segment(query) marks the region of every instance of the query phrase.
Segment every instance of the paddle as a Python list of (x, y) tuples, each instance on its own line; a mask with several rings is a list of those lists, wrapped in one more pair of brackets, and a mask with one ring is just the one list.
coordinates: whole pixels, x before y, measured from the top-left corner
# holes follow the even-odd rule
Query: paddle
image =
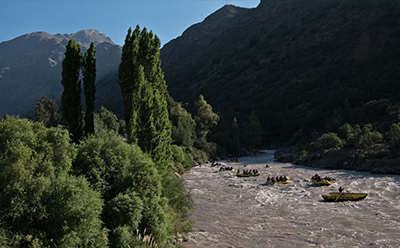
[(335, 198), (335, 203), (339, 198), (340, 196), (343, 192), (345, 188), (344, 187), (342, 191), (340, 191), (340, 193), (336, 199)]

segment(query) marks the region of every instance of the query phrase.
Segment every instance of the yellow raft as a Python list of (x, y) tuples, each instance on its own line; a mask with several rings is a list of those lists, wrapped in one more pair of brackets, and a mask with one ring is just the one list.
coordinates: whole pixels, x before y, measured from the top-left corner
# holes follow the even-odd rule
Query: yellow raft
[(249, 174), (237, 173), (236, 175), (239, 177), (253, 177), (261, 175), (260, 174), (260, 172), (256, 173), (255, 174), (253, 173)]
[(324, 200), (333, 202), (336, 201), (358, 201), (364, 199), (369, 194), (365, 193), (341, 193), (343, 194), (337, 193), (329, 193), (329, 195), (322, 195), (322, 196)]
[(311, 183), (320, 185), (325, 186), (331, 185), (333, 183), (337, 183), (333, 180), (329, 181), (330, 180), (321, 180), (311, 179), (310, 181)]
[(235, 171), (235, 169), (231, 169), (233, 170), (219, 170), (219, 172), (226, 172), (231, 171)]
[(289, 178), (285, 181), (273, 181), (269, 180), (265, 182), (268, 184), (286, 184), (291, 182), (291, 179)]

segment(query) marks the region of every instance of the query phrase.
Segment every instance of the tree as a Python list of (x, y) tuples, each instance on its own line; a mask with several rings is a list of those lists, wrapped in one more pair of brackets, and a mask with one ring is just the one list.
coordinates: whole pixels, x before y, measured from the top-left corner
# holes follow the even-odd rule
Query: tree
[(242, 138), (243, 146), (247, 149), (252, 150), (257, 146), (261, 144), (263, 139), (263, 132), (262, 127), (254, 111), (252, 111), (248, 118), (248, 122), (243, 123), (243, 133)]
[[(130, 235), (134, 235), (137, 228), (142, 234), (145, 230), (153, 235), (157, 241), (164, 242), (170, 232), (170, 227), (166, 203), (169, 201), (161, 196), (162, 184), (160, 175), (155, 165), (149, 156), (141, 151), (139, 147), (135, 144), (129, 144), (119, 137), (113, 131), (106, 131), (96, 135), (92, 135), (82, 141), (78, 148), (78, 154), (73, 166), (75, 175), (84, 175), (88, 180), (93, 188), (100, 193), (105, 201), (105, 207), (103, 213), (105, 224), (110, 229), (110, 233), (118, 232), (122, 227), (128, 225), (130, 230)], [(120, 240), (121, 236), (112, 234), (110, 237), (110, 243), (125, 243)]]
[(353, 127), (347, 123), (345, 123), (341, 128), (342, 131), (345, 132), (346, 136), (346, 143), (351, 146), (357, 149), (361, 148), (365, 148), (374, 144), (380, 143), (383, 139), (383, 135), (377, 131), (371, 129), (373, 128), (372, 124), (365, 124), (362, 129), (358, 124), (356, 124), (353, 129)]
[(58, 112), (59, 107), (58, 106), (55, 102), (55, 100), (48, 98), (44, 96), (39, 99), (36, 100), (36, 104), (34, 108), (35, 115), (34, 120), (38, 122), (43, 122), (43, 124), (47, 127), (53, 127), (57, 126), (60, 122), (61, 118), (61, 116)]
[(46, 218), (43, 225), (47, 238), (52, 241), (56, 247), (95, 247), (102, 248), (108, 245), (107, 229), (103, 227), (103, 223), (101, 219), (101, 215), (104, 203), (99, 194), (91, 188), (87, 180), (83, 177), (75, 177), (68, 175), (64, 175), (53, 182), (46, 193), (44, 202), (49, 218)]
[(63, 114), (65, 119), (69, 125), (69, 129), (72, 134), (72, 140), (77, 143), (82, 136), (83, 132), (82, 127), (82, 109), (80, 99), (81, 101), (81, 82), (79, 78), (81, 65), (82, 65), (82, 55), (80, 51), (81, 46), (71, 39), (66, 47), (65, 57), (62, 63), (62, 84), (64, 87), (61, 100)]
[(140, 28), (141, 27), (137, 26), (133, 33), (130, 27), (129, 29), (122, 50), (121, 62), (119, 66), (119, 83), (123, 100), (125, 110), (124, 111), (124, 119), (126, 123), (127, 134), (128, 142), (135, 143), (135, 138), (133, 132), (133, 130), (136, 125), (137, 106), (133, 105), (134, 101), (137, 102), (139, 97), (138, 96), (139, 88), (137, 80), (138, 76), (138, 69), (139, 65), (137, 59), (137, 55), (139, 47), (139, 42)]
[[(161, 68), (161, 62), (159, 58), (161, 41), (145, 28), (141, 31), (138, 25), (133, 33), (129, 28), (122, 51), (122, 56), (119, 68), (119, 82), (124, 102), (125, 111), (124, 118), (126, 123), (127, 131), (128, 143), (137, 145), (146, 153), (150, 155), (161, 178), (161, 200), (160, 205), (154, 205), (144, 208), (143, 216), (143, 220), (140, 225), (142, 229), (144, 225), (153, 226), (153, 232), (157, 234), (158, 239), (164, 235), (165, 231), (162, 225), (157, 226), (157, 223), (178, 214), (182, 205), (172, 203), (179, 198), (186, 199), (187, 191), (182, 187), (174, 187), (177, 185), (183, 186), (183, 182), (179, 181), (173, 173), (175, 169), (173, 165), (173, 160), (171, 148), (171, 125), (168, 110), (166, 85)], [(162, 209), (169, 209), (168, 214)]]
[(166, 93), (158, 89), (154, 91), (153, 112), (154, 119), (155, 135), (152, 140), (152, 149), (150, 153), (152, 156), (155, 163), (163, 170), (171, 166), (172, 166), (172, 157), (171, 144), (172, 140), (171, 136), (172, 130), (168, 112), (167, 103), (165, 97)]
[(231, 139), (232, 141), (230, 150), (235, 154), (239, 154), (240, 146), (241, 148), (240, 141), (241, 137), (240, 136), (240, 129), (235, 116), (232, 122), (232, 128)]
[(95, 48), (95, 44), (92, 42), (89, 49), (87, 51), (84, 56), (83, 63), (83, 81), (85, 98), (86, 102), (85, 125), (85, 134), (94, 133), (94, 116), (95, 98), (96, 88), (95, 90), (96, 70)]
[(5, 228), (16, 237), (20, 236), (33, 238), (17, 240), (13, 247), (33, 247), (34, 243), (39, 243), (46, 247), (107, 247), (107, 231), (103, 229), (100, 217), (103, 203), (98, 194), (91, 189), (86, 179), (73, 177), (68, 174), (71, 168), (72, 160), (76, 154), (76, 147), (71, 144), (68, 131), (64, 130), (60, 127), (45, 128), (42, 123), (34, 123), (26, 119), (6, 118), (0, 121), (0, 158), (0, 186), (2, 190), (0, 197), (0, 229)]
[(344, 145), (344, 142), (338, 137), (336, 133), (329, 132), (324, 134), (317, 139), (317, 141), (321, 149), (340, 148)]
[(192, 148), (195, 140), (195, 128), (196, 124), (191, 115), (191, 114), (184, 109), (181, 104), (178, 103), (170, 108), (169, 113), (170, 119), (172, 123), (172, 135), (173, 143), (186, 148)]
[(161, 63), (159, 59), (159, 47), (161, 43), (157, 36), (153, 36), (152, 31), (148, 32), (146, 28), (141, 31), (138, 25), (134, 32), (129, 29), (126, 37), (119, 69), (119, 81), (122, 95), (124, 100), (125, 112), (124, 117), (127, 124), (128, 141), (139, 145), (143, 151), (149, 153), (152, 157), (157, 165), (163, 166), (167, 166), (171, 164), (172, 159), (170, 146), (171, 142), (171, 125), (169, 120), (166, 97), (167, 96), (166, 87), (161, 68)]
[(209, 154), (213, 152), (212, 149), (208, 143), (206, 138), (212, 127), (218, 124), (219, 118), (217, 114), (212, 111), (212, 106), (207, 103), (202, 95), (200, 95), (198, 101), (194, 102), (197, 109), (197, 112), (194, 119), (196, 123), (196, 135), (197, 139), (196, 142), (196, 146), (198, 149), (202, 149), (206, 150)]
[(390, 128), (389, 132), (386, 133), (386, 136), (389, 142), (390, 146), (392, 149), (396, 149), (400, 147), (400, 123), (393, 123)]
[(102, 106), (98, 112), (94, 114), (94, 129), (96, 134), (105, 130), (118, 132), (120, 127), (120, 124), (116, 115)]
[(134, 135), (138, 145), (145, 152), (149, 154), (152, 150), (152, 140), (155, 135), (154, 119), (153, 106), (153, 91), (150, 84), (145, 80), (144, 73), (144, 66), (139, 66), (137, 74), (138, 76), (137, 80), (139, 88), (139, 92), (138, 93), (140, 100), (134, 103), (137, 107), (137, 113), (136, 126), (132, 129), (134, 129)]

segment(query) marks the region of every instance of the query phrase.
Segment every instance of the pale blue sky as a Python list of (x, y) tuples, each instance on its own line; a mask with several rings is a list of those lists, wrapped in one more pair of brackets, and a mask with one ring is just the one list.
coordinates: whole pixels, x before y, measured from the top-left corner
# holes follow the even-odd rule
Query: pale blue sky
[(257, 7), (261, 0), (0, 0), (0, 42), (10, 40), (24, 34), (39, 31), (43, 31), (51, 34), (62, 33), (73, 33), (87, 29), (96, 29), (108, 36), (117, 44), (123, 45), (126, 34), (129, 27), (134, 28), (138, 25), (154, 32), (161, 39), (162, 45), (179, 36), (190, 26), (199, 22), (226, 4), (249, 8)]

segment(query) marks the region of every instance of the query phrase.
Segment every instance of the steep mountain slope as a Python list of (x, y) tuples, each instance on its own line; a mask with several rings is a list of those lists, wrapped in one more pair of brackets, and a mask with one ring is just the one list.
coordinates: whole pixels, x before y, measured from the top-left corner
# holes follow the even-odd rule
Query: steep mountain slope
[(178, 101), (192, 103), (202, 93), (215, 110), (231, 120), (235, 115), (242, 124), (253, 109), (264, 127), (265, 141), (286, 140), (302, 127), (307, 131), (325, 128), (335, 111), (339, 112), (349, 106), (355, 107), (374, 99), (387, 98), (398, 103), (400, 74), (396, 68), (400, 68), (400, 2), (387, 0), (349, 0), (345, 1), (333, 0), (262, 0), (259, 6), (253, 9), (244, 9), (227, 5), (208, 17), (201, 23), (191, 26), (181, 36), (165, 45), (161, 51), (162, 66), (171, 96)]
[[(85, 30), (72, 34), (59, 34), (53, 35), (43, 32), (36, 32), (23, 35), (12, 40), (0, 43), (0, 118), (6, 114), (26, 116), (27, 110), (31, 112), (36, 100), (43, 96), (55, 99), (59, 104), (63, 88), (61, 81), (62, 60), (64, 59), (65, 47), (69, 39), (73, 39), (82, 45), (82, 53), (85, 53), (91, 42), (95, 42), (96, 48), (97, 70), (97, 79), (96, 84), (100, 87), (109, 76), (111, 74), (118, 70), (121, 53), (121, 47), (113, 43), (111, 39), (102, 34), (96, 30)], [(102, 95), (107, 94), (99, 90), (97, 94)], [(101, 105), (107, 105), (106, 101), (101, 103)], [(102, 87), (107, 92), (108, 88)]]

